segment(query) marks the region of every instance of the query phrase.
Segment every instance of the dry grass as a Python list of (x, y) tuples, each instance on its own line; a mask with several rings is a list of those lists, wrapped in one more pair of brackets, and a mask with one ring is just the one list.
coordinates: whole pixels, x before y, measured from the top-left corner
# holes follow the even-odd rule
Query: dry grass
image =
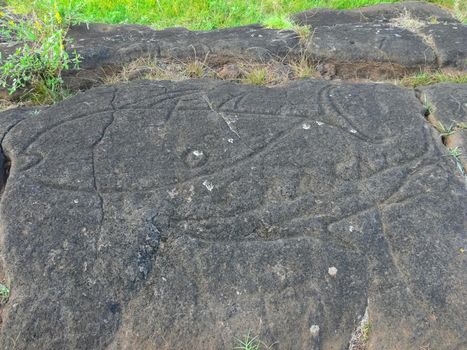
[(292, 29), (292, 30), (296, 32), (300, 40), (300, 41), (305, 43), (309, 41), (312, 37), (313, 33), (310, 26), (306, 25), (294, 25)]
[(412, 16), (410, 12), (406, 10), (405, 12), (398, 17), (391, 20), (391, 24), (394, 26), (406, 29), (413, 32), (417, 32), (426, 25), (426, 23), (417, 19), (413, 17)]
[(25, 104), (23, 103), (15, 102), (8, 99), (6, 99), (0, 98), (0, 113), (5, 111), (11, 109), (23, 106), (25, 106)]
[(316, 75), (316, 71), (314, 65), (311, 60), (307, 57), (306, 56), (302, 56), (296, 60), (290, 62), (290, 66), (292, 70), (294, 78), (297, 79), (302, 79), (314, 77)]
[(102, 79), (102, 83), (108, 85), (140, 79), (157, 80), (172, 80), (177, 81), (195, 78), (210, 78), (233, 81), (248, 84), (270, 86), (283, 84), (291, 80), (309, 78), (315, 76), (315, 71), (313, 63), (305, 55), (296, 59), (287, 62), (281, 61), (270, 61), (265, 63), (242, 60), (235, 62), (225, 62), (221, 64), (218, 62), (210, 62), (207, 58), (203, 61), (196, 60), (188, 61), (181, 61), (159, 60), (151, 58), (143, 58), (137, 59), (127, 64), (116, 71), (106, 75)]
[(391, 24), (394, 26), (405, 29), (414, 33), (421, 37), (425, 44), (431, 48), (435, 48), (435, 44), (432, 37), (422, 32), (421, 29), (428, 24), (415, 18), (406, 10), (405, 13), (398, 17), (391, 20)]
[(199, 61), (195, 60), (195, 61), (187, 63), (186, 66), (186, 74), (191, 78), (200, 78), (204, 76), (205, 72), (205, 64)]
[(207, 73), (205, 67), (204, 63), (198, 61), (186, 62), (179, 61), (177, 62), (171, 62), (149, 58), (139, 58), (125, 65), (119, 70), (105, 76), (101, 81), (105, 84), (113, 84), (122, 82), (126, 82), (138, 79), (159, 80), (171, 80), (178, 81), (193, 78), (198, 78), (205, 77)]

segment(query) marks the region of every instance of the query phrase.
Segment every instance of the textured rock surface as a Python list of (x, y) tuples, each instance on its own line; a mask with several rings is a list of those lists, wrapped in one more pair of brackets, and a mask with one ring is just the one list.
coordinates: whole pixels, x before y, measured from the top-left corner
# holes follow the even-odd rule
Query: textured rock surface
[(423, 115), (423, 107), (412, 91), (382, 84), (336, 84), (320, 81), (304, 81), (273, 89), (209, 81), (139, 82), (121, 86), (101, 88), (78, 95), (26, 119), (10, 129), (2, 141), (3, 152), (11, 161), (11, 172), (1, 198), (1, 254), (12, 297), (3, 309), (0, 348), (26, 349), (222, 349), (235, 347), (235, 340), (250, 332), (277, 349), (345, 349), (367, 308), (371, 326), (370, 349), (417, 349), (428, 345), (434, 349), (462, 349), (467, 343), (465, 331), (466, 295), (465, 256), (458, 250), (465, 246), (466, 192), (462, 181)]
[[(158, 58), (195, 59), (214, 65), (225, 64), (239, 59), (263, 62), (270, 60), (286, 61), (304, 54), (316, 62), (336, 64), (336, 77), (347, 78), (369, 78), (373, 79), (398, 77), (425, 68), (453, 67), (457, 69), (466, 69), (467, 51), (467, 26), (460, 23), (446, 11), (434, 5), (418, 2), (406, 2), (399, 4), (386, 4), (354, 10), (341, 11), (325, 9), (316, 9), (296, 15), (295, 20), (300, 24), (311, 25), (312, 33), (309, 38), (300, 38), (294, 31), (267, 29), (257, 25), (212, 31), (191, 31), (181, 28), (158, 30), (136, 25), (108, 25), (96, 24), (73, 26), (68, 34), (74, 43), (69, 50), (76, 50), (83, 58), (80, 72), (71, 72), (72, 78), (66, 79), (72, 88), (91, 86), (99, 79), (104, 66), (120, 66), (137, 58), (150, 56)], [(355, 65), (363, 65), (363, 70)]]
[(176, 28), (164, 30), (154, 30), (149, 27), (137, 25), (115, 25), (91, 24), (72, 27), (69, 33), (70, 37), (75, 38), (73, 47), (83, 56), (83, 68), (87, 69), (98, 64), (117, 64), (139, 57), (143, 54), (150, 54), (156, 57), (165, 57), (182, 58), (193, 57), (203, 61), (207, 55), (250, 58), (258, 60), (263, 60), (273, 57), (284, 57), (298, 45), (298, 38), (295, 32), (288, 30), (281, 31), (270, 29), (257, 25), (229, 29), (206, 31), (192, 31), (182, 28)]
[(467, 26), (458, 24), (431, 24), (422, 28), (421, 31), (429, 40), (433, 42), (436, 51), (439, 67), (454, 66), (463, 70), (467, 70)]
[(430, 109), (430, 122), (439, 129), (441, 124), (444, 129), (454, 131), (449, 135), (445, 135), (445, 142), (446, 146), (452, 149), (458, 147), (462, 153), (460, 158), (466, 170), (467, 168), (467, 84), (449, 84), (443, 83), (421, 88), (421, 97), (424, 102)]
[(40, 111), (45, 109), (41, 107), (35, 108), (18, 108), (5, 111), (2, 113), (0, 113), (0, 192), (2, 191), (5, 183), (8, 176), (9, 169), (9, 162), (4, 156), (1, 146), (4, 138), (7, 133), (16, 125), (21, 121), (27, 118), (38, 114)]
[(290, 30), (276, 30), (264, 28), (258, 25), (211, 31), (190, 31), (183, 28), (178, 28), (163, 30), (155, 30), (148, 27), (136, 25), (114, 25), (93, 24), (73, 26), (68, 35), (74, 40), (70, 50), (76, 50), (83, 59), (78, 74), (79, 81), (71, 81), (72, 84), (81, 84), (92, 83), (100, 73), (98, 68), (102, 66), (120, 66), (137, 58), (146, 57), (184, 59), (195, 59), (203, 61), (223, 63), (239, 59), (243, 60), (266, 61), (272, 59), (283, 59), (288, 56), (298, 54), (300, 50), (299, 38), (296, 33)]
[(434, 50), (425, 43), (420, 36), (408, 30), (389, 25), (375, 24), (370, 23), (365, 25), (345, 24), (340, 25), (319, 27), (314, 30), (313, 38), (308, 42), (307, 51), (316, 59), (320, 61), (355, 62), (377, 62), (392, 63), (407, 67), (434, 66), (436, 61), (436, 56)]
[(294, 21), (301, 25), (309, 25), (313, 27), (326, 26), (331, 26), (341, 24), (358, 24), (375, 22), (376, 23), (388, 23), (395, 18), (409, 14), (411, 17), (421, 21), (429, 22), (458, 23), (449, 12), (433, 4), (416, 1), (405, 1), (401, 3), (387, 4), (382, 4), (349, 10), (337, 10), (322, 8), (317, 8), (299, 13), (292, 17)]

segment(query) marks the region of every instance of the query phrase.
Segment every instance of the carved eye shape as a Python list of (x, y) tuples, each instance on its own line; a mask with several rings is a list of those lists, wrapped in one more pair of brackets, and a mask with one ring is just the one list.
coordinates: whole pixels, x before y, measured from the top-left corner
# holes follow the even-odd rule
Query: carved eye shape
[(208, 158), (208, 156), (205, 151), (198, 149), (188, 149), (183, 153), (182, 157), (186, 165), (191, 168), (194, 168), (202, 166), (207, 162)]

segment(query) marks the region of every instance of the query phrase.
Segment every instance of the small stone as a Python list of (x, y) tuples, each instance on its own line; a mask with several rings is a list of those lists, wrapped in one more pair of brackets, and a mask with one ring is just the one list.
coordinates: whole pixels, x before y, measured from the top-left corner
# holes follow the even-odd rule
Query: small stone
[(333, 277), (335, 277), (337, 273), (337, 268), (333, 266), (328, 269), (328, 274)]

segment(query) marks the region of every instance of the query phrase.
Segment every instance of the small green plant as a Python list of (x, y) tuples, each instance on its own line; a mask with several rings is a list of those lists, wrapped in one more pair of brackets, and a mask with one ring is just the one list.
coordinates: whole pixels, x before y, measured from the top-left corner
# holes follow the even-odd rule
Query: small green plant
[(433, 113), (433, 107), (428, 100), (427, 96), (425, 94), (424, 98), (423, 105), (425, 109), (425, 115), (426, 117)]
[(248, 334), (242, 339), (238, 339), (238, 344), (240, 344), (233, 349), (242, 350), (260, 350), (261, 348), (261, 342), (256, 338), (258, 337), (252, 337)]
[(264, 85), (267, 83), (268, 73), (266, 69), (267, 68), (253, 68), (253, 69), (247, 72), (243, 80), (244, 83), (255, 85)]
[(67, 43), (66, 34), (67, 28), (57, 8), (53, 6), (48, 12), (40, 15), (33, 12), (27, 16), (20, 17), (5, 13), (1, 13), (0, 22), (0, 35), (7, 39), (9, 43), (17, 47), (15, 51), (7, 57), (0, 56), (0, 86), (7, 89), (10, 95), (24, 88), (24, 95), (35, 103), (50, 103), (58, 100), (66, 96), (63, 87), (62, 72), (72, 67), (78, 68), (80, 57), (75, 53), (71, 57), (65, 47)]
[(438, 132), (443, 136), (449, 136), (455, 133), (456, 131), (456, 125), (454, 124), (450, 124), (452, 125), (448, 127), (444, 126), (441, 122), (437, 122), (439, 123), (435, 126)]
[(370, 336), (371, 328), (371, 323), (367, 322), (362, 327), (362, 339), (366, 344), (368, 341)]
[(0, 284), (0, 305), (3, 304), (7, 303), (9, 299), (10, 293), (10, 292), (9, 288), (5, 285), (1, 283)]
[(458, 169), (464, 177), (466, 175), (465, 170), (463, 166), (462, 162), (460, 158), (462, 154), (461, 149), (458, 147), (454, 147), (456, 148), (448, 148), (448, 152), (451, 157), (453, 157), (454, 160)]

